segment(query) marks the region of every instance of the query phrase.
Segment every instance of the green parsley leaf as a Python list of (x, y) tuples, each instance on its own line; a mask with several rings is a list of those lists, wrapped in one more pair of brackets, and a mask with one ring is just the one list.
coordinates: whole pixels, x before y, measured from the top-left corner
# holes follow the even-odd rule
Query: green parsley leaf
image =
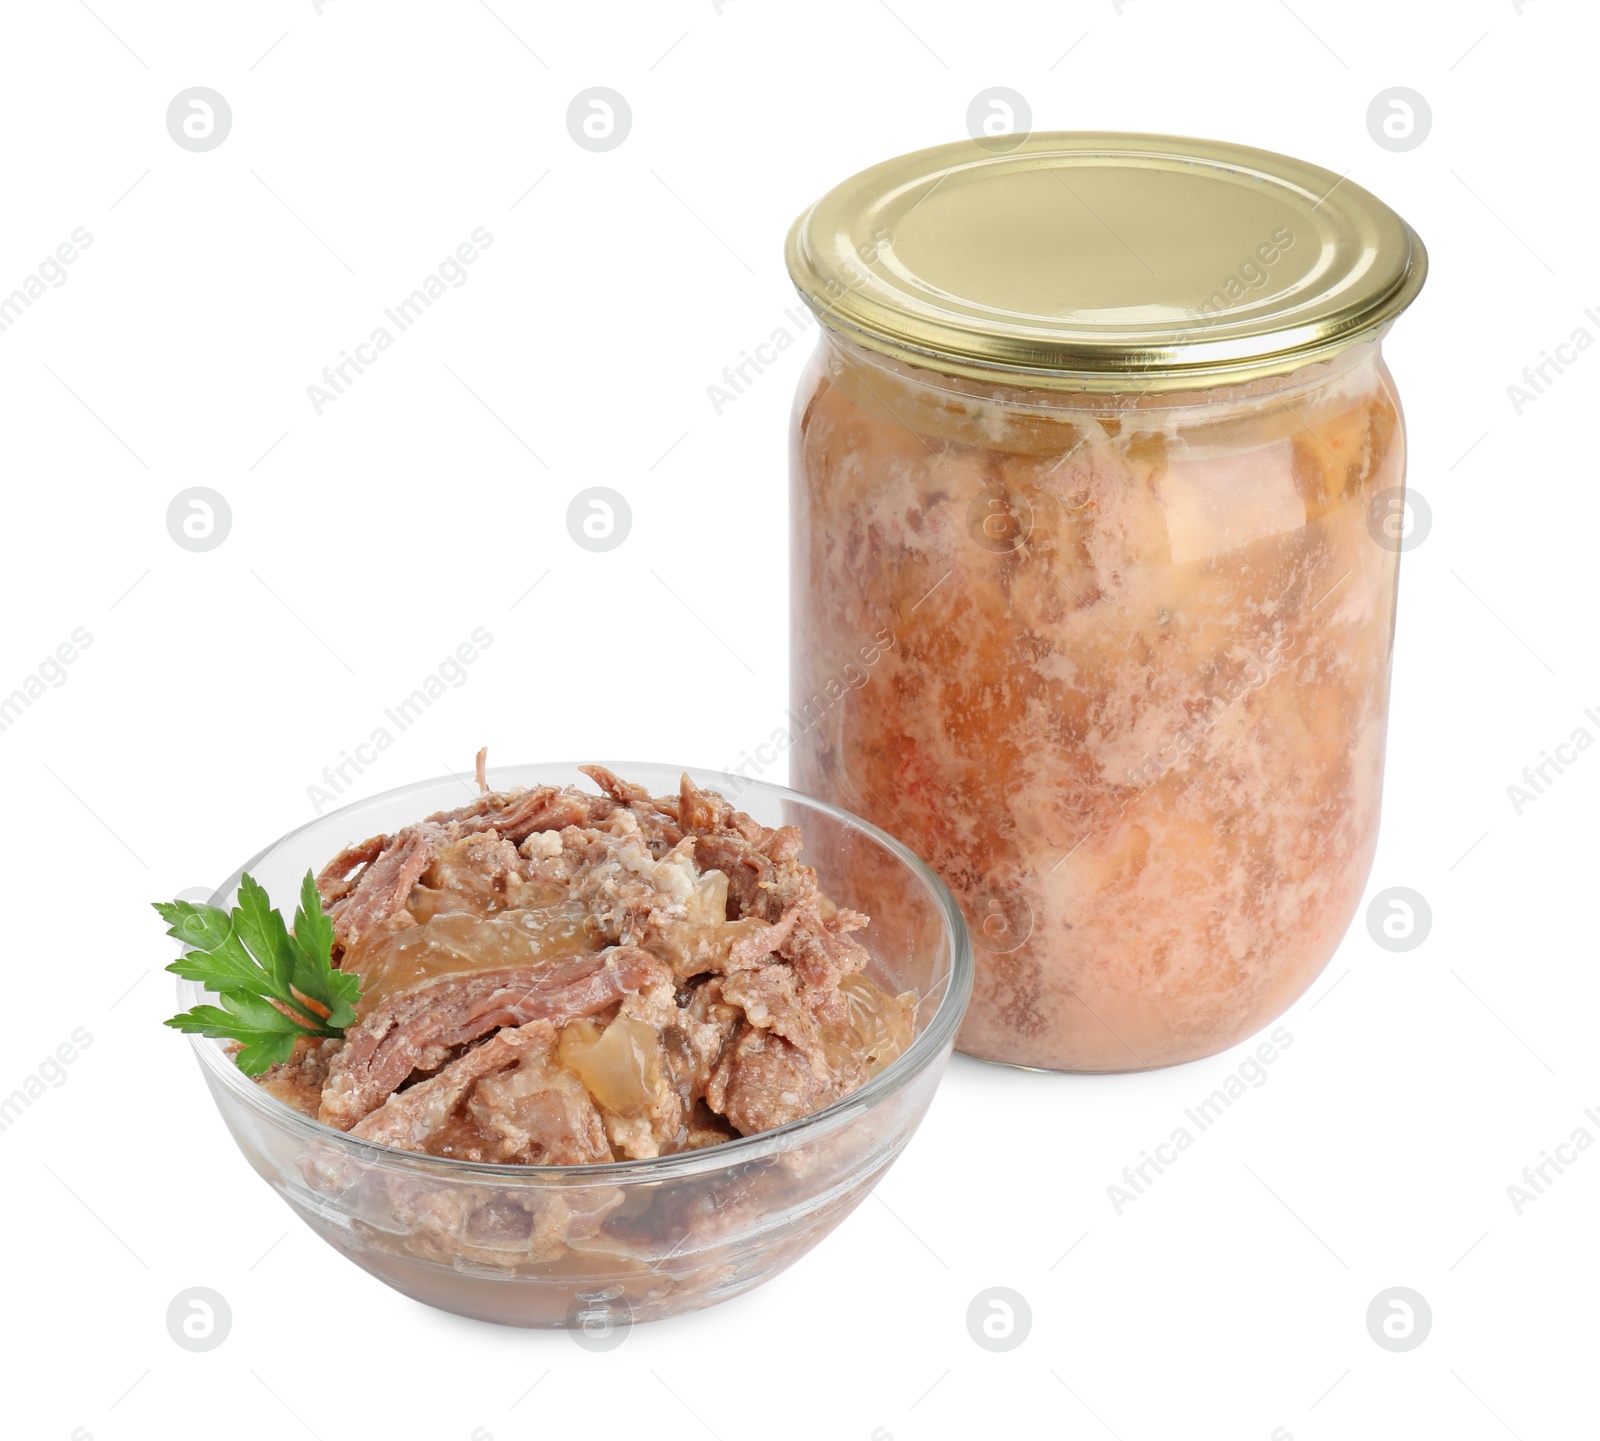
[(208, 950), (225, 940), (232, 927), (227, 913), (212, 905), (200, 905), (180, 900), (169, 903), (155, 903), (154, 908), (170, 926), (168, 934), (180, 940), (183, 944), (202, 950)]
[(322, 908), (314, 877), (309, 871), (303, 881), (299, 905), (294, 916), (293, 943), (296, 951), (291, 979), (296, 990), (322, 1004), (328, 1010), (327, 1025), (342, 1030), (355, 1022), (355, 1004), (361, 995), (360, 978), (354, 974), (330, 968), (327, 964), (334, 938), (332, 924)]
[(164, 1022), (182, 1032), (241, 1041), (235, 1062), (250, 1076), (288, 1059), (299, 1037), (340, 1037), (355, 1020), (361, 989), (359, 976), (332, 967), (333, 928), (321, 905), (313, 874), (308, 871), (303, 881), (292, 934), (279, 911), (270, 907), (265, 890), (248, 874), (241, 876), (238, 905), (229, 913), (214, 907), (181, 902), (156, 903), (154, 908), (169, 925), (168, 935), (193, 948), (166, 968), (181, 977), (201, 983), (217, 994), (220, 1005), (199, 1005)]
[(271, 908), (265, 890), (248, 874), (240, 876), (239, 903), (233, 914), (233, 930), (262, 970), (271, 978), (275, 990), (280, 990), (290, 984), (296, 952), (289, 938), (287, 927), (280, 912)]

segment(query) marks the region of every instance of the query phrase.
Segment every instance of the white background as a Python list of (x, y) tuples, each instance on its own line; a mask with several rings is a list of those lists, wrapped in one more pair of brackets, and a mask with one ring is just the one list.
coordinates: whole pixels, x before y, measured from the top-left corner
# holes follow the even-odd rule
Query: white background
[[(1599, 708), (1592, 413), (1600, 354), (1589, 350), (1519, 417), (1505, 388), (1596, 310), (1592, 15), (1563, 0), (1388, 0), (988, 4), (673, 0), (624, 6), (278, 0), (241, 6), (100, 0), (7, 8), (0, 293), (9, 292), (80, 225), (94, 242), (0, 338), (5, 506), (0, 693), (20, 684), (78, 626), (93, 643), (0, 738), (10, 885), (4, 1093), (82, 1026), (93, 1042), (1, 1137), (8, 1286), (4, 1433), (31, 1438), (501, 1438), (628, 1428), (657, 1438), (840, 1437), (1562, 1438), (1593, 1435), (1599, 1147), (1517, 1214), (1505, 1189), (1596, 1109), (1595, 750), (1517, 815), (1505, 787)], [(482, 742), (498, 761), (626, 755), (727, 767), (777, 725), (786, 702), (786, 421), (803, 345), (717, 416), (706, 389), (794, 307), (780, 252), (791, 217), (826, 187), (876, 159), (961, 136), (972, 96), (996, 84), (1026, 95), (1039, 128), (1161, 129), (1238, 140), (1307, 157), (1378, 192), (1425, 236), (1434, 271), (1388, 344), (1433, 531), (1404, 559), (1384, 829), (1369, 893), (1404, 884), (1432, 904), (1432, 934), (1408, 954), (1380, 950), (1360, 917), (1320, 983), (1284, 1019), (1294, 1043), (1247, 1096), (1119, 1217), (1106, 1189), (1248, 1054), (1132, 1077), (1033, 1076), (956, 1059), (927, 1122), (878, 1193), (812, 1256), (762, 1289), (710, 1312), (638, 1329), (613, 1353), (435, 1314), (370, 1280), (303, 1229), (234, 1152), (168, 1015), (170, 949), (146, 902), (206, 885), (314, 811), (309, 788), (479, 625), (494, 643), (346, 795), (466, 767)], [(480, 225), (495, 237), (468, 274), (319, 417), (305, 389)], [(167, 1302), (193, 1284), (221, 1291), (234, 1313), (226, 1344), (193, 1356), (168, 1339)], [(566, 505), (591, 484), (626, 495), (634, 528), (620, 549), (590, 555), (568, 538)], [(967, 1336), (968, 1301), (998, 1284), (1029, 1299), (1033, 1330), (1018, 1350), (991, 1355)], [(1423, 1293), (1434, 1319), (1421, 1348), (1391, 1355), (1366, 1333), (1368, 1301), (1395, 1284)], [(634, 121), (620, 148), (591, 154), (568, 138), (566, 105), (592, 84), (622, 92)], [(208, 154), (180, 149), (164, 125), (171, 98), (197, 84), (228, 98), (233, 130)], [(168, 502), (196, 484), (226, 496), (233, 528), (219, 549), (191, 554), (168, 537)], [(1393, 154), (1368, 135), (1367, 103), (1394, 84), (1422, 92), (1434, 119), (1422, 145)]]

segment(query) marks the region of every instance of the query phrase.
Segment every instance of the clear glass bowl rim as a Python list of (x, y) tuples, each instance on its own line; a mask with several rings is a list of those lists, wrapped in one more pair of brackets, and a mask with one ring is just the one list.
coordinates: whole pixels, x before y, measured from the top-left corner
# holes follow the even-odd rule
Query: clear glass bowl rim
[[(757, 1160), (838, 1128), (902, 1089), (939, 1057), (955, 1035), (971, 995), (974, 975), (970, 936), (963, 914), (946, 885), (914, 852), (883, 830), (844, 809), (774, 783), (697, 767), (663, 767), (661, 762), (587, 761), (528, 763), (488, 769), (494, 789), (545, 782), (517, 778), (517, 773), (577, 768), (579, 764), (599, 764), (625, 778), (647, 767), (685, 770), (697, 784), (745, 794), (757, 789), (772, 798), (793, 800), (864, 833), (899, 860), (930, 893), (943, 917), (951, 954), (949, 976), (933, 1016), (904, 1053), (863, 1086), (818, 1111), (778, 1127), (697, 1150), (661, 1157), (566, 1166), (481, 1162), (435, 1157), (354, 1137), (304, 1115), (269, 1094), (242, 1073), (216, 1040), (198, 1036), (188, 1038), (201, 1066), (259, 1118), (310, 1142), (337, 1148), (360, 1160), (444, 1178), (537, 1184), (565, 1180), (586, 1184), (661, 1181), (708, 1173)], [(224, 906), (235, 893), (241, 876), (305, 830), (447, 782), (449, 774), (404, 784), (326, 812), (284, 834), (243, 864), (212, 894), (211, 904)], [(200, 983), (179, 979), (177, 988), (181, 1009), (202, 1003), (209, 994)]]

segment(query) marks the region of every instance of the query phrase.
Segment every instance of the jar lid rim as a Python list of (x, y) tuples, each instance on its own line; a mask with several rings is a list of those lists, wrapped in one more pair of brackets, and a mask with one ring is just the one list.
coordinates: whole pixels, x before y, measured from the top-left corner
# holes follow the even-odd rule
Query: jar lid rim
[(802, 297), (824, 323), (903, 361), (966, 376), (1049, 388), (1149, 391), (1229, 383), (1289, 372), (1381, 331), (1417, 296), (1427, 273), (1427, 253), (1417, 233), (1387, 205), (1351, 180), (1298, 159), (1226, 142), (1141, 133), (1041, 132), (955, 142), (881, 162), (837, 185), (798, 217), (787, 236), (786, 265)]

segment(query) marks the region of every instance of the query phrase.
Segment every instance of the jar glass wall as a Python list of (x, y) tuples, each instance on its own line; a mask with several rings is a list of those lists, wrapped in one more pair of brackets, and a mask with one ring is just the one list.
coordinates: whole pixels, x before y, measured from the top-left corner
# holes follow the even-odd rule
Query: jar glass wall
[(1356, 909), (1372, 860), (1379, 818), (1405, 452), (1400, 404), (1372, 336), (1290, 373), (1219, 388), (1112, 394), (971, 380), (889, 357), (826, 326), (797, 398), (792, 437), (792, 698), (799, 739), (792, 753), (794, 785), (867, 817), (915, 847), (959, 897), (973, 930), (979, 974), (958, 1045), (980, 1057), (1035, 1067), (1110, 1072), (1176, 1063), (1216, 1053), (1267, 1024), (1306, 990), (1331, 957)]

